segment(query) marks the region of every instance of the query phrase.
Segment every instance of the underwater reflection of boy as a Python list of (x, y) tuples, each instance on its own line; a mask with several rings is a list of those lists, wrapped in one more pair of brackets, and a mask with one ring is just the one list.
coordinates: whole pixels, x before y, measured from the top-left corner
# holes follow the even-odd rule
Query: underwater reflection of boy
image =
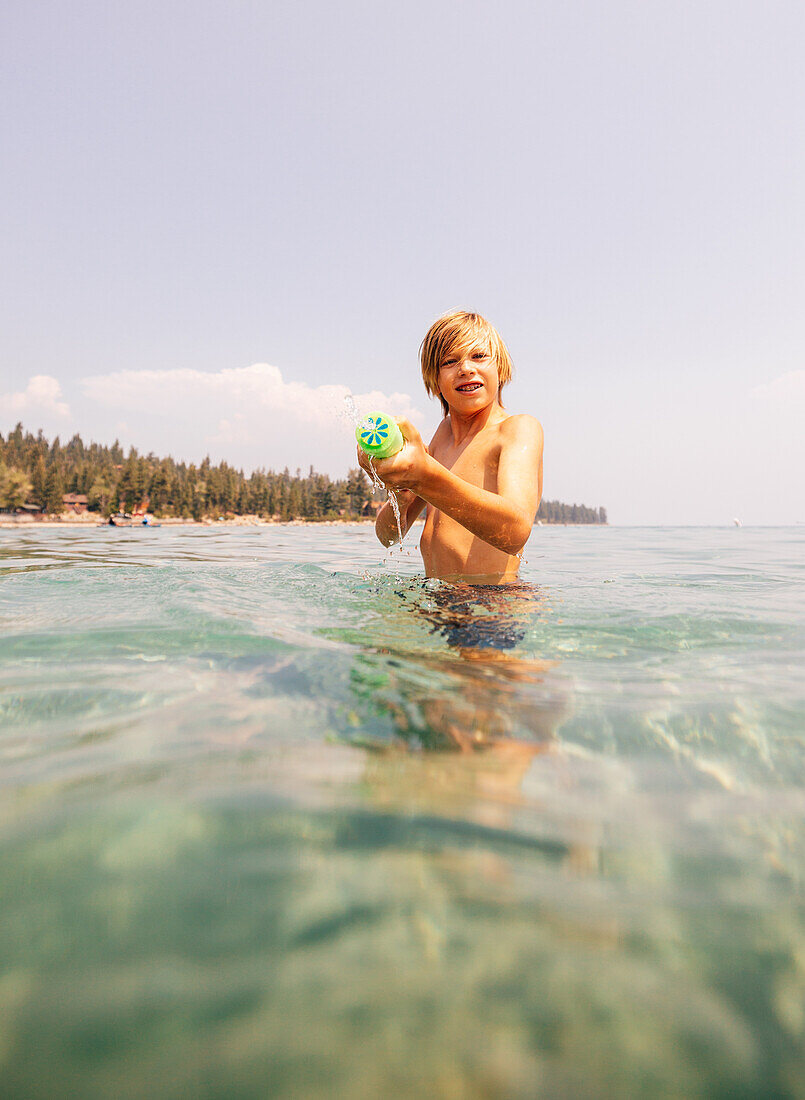
[[(483, 584), (509, 584), (517, 581), (520, 554), (530, 534), (542, 493), (543, 435), (540, 423), (530, 415), (508, 415), (501, 402), (501, 391), (513, 374), (510, 356), (497, 330), (479, 314), (455, 310), (436, 320), (421, 344), (422, 377), (428, 393), (439, 398), (444, 416), (427, 448), (416, 429), (406, 420), (398, 421), (406, 444), (395, 456), (373, 462), (378, 477), (398, 495), (403, 536), (425, 509), (426, 515), (420, 546), (427, 576)], [(376, 534), (385, 547), (398, 539), (396, 518), (388, 501), (377, 513)], [(359, 464), (369, 473), (369, 457), (358, 448)]]

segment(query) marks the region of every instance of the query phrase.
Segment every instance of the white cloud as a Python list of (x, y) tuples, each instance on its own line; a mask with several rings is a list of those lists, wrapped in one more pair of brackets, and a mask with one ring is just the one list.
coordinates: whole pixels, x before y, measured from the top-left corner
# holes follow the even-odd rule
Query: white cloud
[[(178, 402), (200, 402), (206, 395), (240, 412), (241, 417), (256, 405), (273, 413), (299, 416), (310, 423), (326, 423), (343, 412), (346, 398), (351, 394), (348, 387), (340, 385), (311, 386), (303, 382), (285, 382), (278, 367), (262, 363), (243, 368), (225, 369), (215, 373), (184, 369), (153, 371), (123, 371), (85, 378), (82, 387), (87, 397), (107, 406), (135, 411), (150, 411), (156, 398), (160, 404)], [(418, 415), (408, 395), (400, 393), (386, 395), (378, 390), (353, 397), (360, 412), (369, 411), (378, 401), (396, 415)]]
[(265, 363), (204, 373), (193, 369), (122, 371), (82, 379), (81, 385), (87, 404), (99, 406), (118, 417), (123, 415), (138, 448), (196, 460), (208, 452), (233, 464), (249, 468), (260, 465), (293, 468), (313, 464), (319, 469), (340, 474), (355, 463), (353, 428), (346, 402), (351, 395), (360, 414), (376, 409), (420, 423), (424, 419), (408, 394), (376, 391), (352, 396), (344, 385), (311, 386), (303, 382), (285, 381), (279, 368)]
[(232, 444), (237, 441), (251, 443), (252, 439), (251, 434), (246, 424), (246, 418), (238, 412), (231, 420), (225, 418), (220, 420), (216, 432), (207, 438), (210, 443), (224, 446)]
[(763, 399), (786, 402), (798, 401), (805, 401), (805, 370), (789, 371), (768, 383), (757, 386), (751, 392), (753, 397)]
[(8, 414), (29, 420), (43, 416), (65, 418), (71, 416), (68, 404), (62, 400), (62, 394), (60, 384), (56, 378), (48, 375), (36, 375), (31, 378), (25, 390), (16, 393), (0, 394), (0, 413)]

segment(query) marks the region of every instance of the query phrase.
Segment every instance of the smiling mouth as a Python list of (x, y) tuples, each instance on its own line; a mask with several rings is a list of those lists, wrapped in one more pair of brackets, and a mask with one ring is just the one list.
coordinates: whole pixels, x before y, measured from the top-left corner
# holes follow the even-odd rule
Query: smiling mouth
[(482, 383), (478, 382), (473, 382), (460, 385), (456, 387), (457, 391), (467, 393), (474, 392), (482, 387)]

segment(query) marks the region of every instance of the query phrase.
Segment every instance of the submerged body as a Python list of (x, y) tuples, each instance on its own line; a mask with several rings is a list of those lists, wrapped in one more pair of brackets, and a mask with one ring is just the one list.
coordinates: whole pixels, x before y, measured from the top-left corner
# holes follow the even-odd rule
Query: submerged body
[[(538, 421), (529, 415), (508, 415), (500, 403), (500, 390), (507, 377), (502, 378), (499, 358), (482, 322), (463, 335), (460, 330), (437, 351), (431, 381), (426, 377), (426, 386), (440, 398), (445, 414), (427, 449), (415, 428), (405, 419), (399, 422), (406, 445), (395, 456), (373, 464), (378, 477), (399, 496), (402, 536), (425, 509), (427, 514), (420, 544), (426, 576), (488, 584), (508, 584), (518, 579), (519, 555), (530, 534), (542, 493), (543, 431)], [(388, 547), (399, 537), (392, 509), (387, 502), (377, 515), (376, 530), (379, 540)], [(367, 469), (367, 459), (359, 452), (360, 464)]]

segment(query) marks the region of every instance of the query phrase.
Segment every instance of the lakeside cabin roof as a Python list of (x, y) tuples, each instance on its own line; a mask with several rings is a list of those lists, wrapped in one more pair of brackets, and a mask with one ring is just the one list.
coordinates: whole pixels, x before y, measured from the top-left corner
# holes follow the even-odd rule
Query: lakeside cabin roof
[(86, 495), (78, 494), (65, 494), (62, 499), (64, 504), (88, 504), (88, 498)]

